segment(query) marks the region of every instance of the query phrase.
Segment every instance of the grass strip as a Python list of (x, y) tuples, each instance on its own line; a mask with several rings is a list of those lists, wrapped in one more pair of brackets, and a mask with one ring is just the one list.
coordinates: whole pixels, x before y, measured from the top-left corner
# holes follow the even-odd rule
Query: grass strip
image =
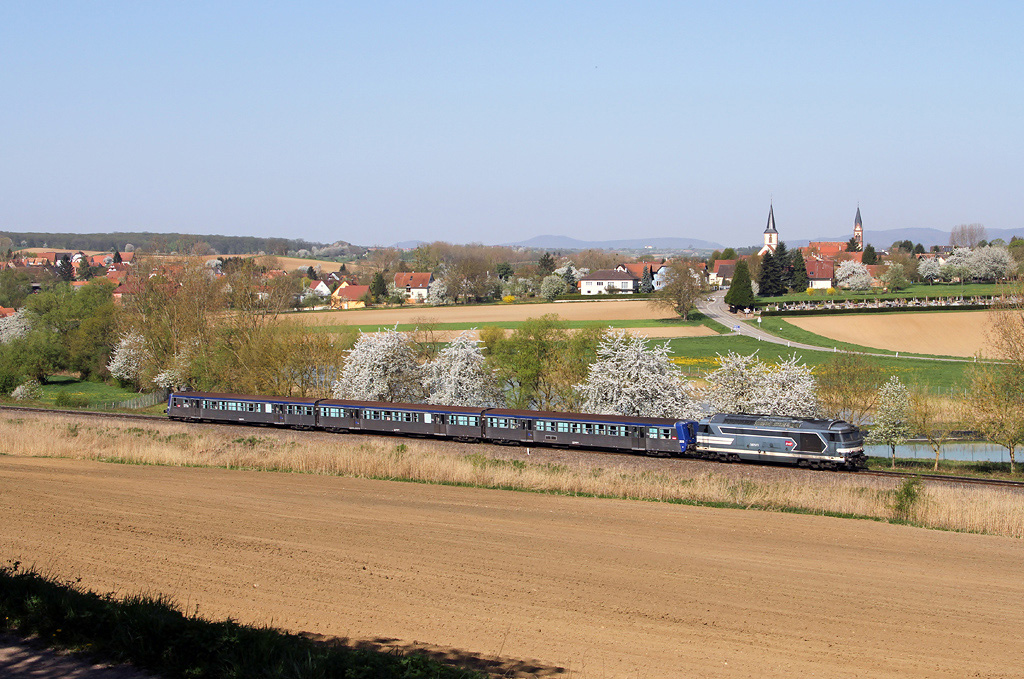
[[(813, 369), (831, 360), (835, 353), (830, 349), (808, 350), (765, 341), (742, 335), (673, 338), (669, 339), (670, 355), (675, 363), (682, 367), (688, 366), (702, 374), (718, 368), (718, 356), (733, 352), (744, 355), (748, 355), (756, 352), (760, 360), (772, 363), (778, 363), (793, 356)], [(897, 357), (893, 355), (864, 357), (866, 361), (877, 364), (886, 374), (898, 375), (903, 383), (909, 386), (923, 386), (940, 394), (963, 385), (965, 373), (972, 364), (967, 361), (948, 361), (914, 358), (902, 353)]]
[(0, 629), (24, 636), (34, 636), (50, 647), (86, 652), (106, 662), (130, 664), (168, 678), (308, 678), (336, 677), (343, 678), (450, 679), (483, 678), (483, 674), (447, 666), (420, 654), (403, 655), (324, 644), (270, 628), (242, 625), (230, 619), (214, 622), (180, 612), (165, 596), (130, 595), (119, 599), (112, 594), (100, 595), (82, 588), (77, 582), (58, 582), (12, 562), (0, 568)]

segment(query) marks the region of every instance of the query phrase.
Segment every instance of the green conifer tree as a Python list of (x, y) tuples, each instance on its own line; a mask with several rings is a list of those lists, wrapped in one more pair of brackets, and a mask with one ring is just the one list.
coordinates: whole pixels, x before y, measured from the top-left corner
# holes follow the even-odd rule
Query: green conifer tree
[(650, 293), (654, 292), (654, 288), (653, 277), (649, 267), (645, 265), (642, 276), (639, 292), (642, 293)]
[(792, 254), (787, 248), (784, 242), (780, 241), (775, 251), (774, 255), (779, 271), (779, 277), (781, 289), (779, 294), (785, 294), (792, 286), (793, 273), (792, 260)]
[(748, 308), (752, 306), (754, 302), (754, 298), (748, 265), (745, 260), (740, 260), (736, 265), (731, 285), (725, 296), (725, 301), (731, 308)]
[(791, 288), (796, 291), (802, 292), (808, 288), (809, 284), (806, 268), (806, 264), (801, 251), (799, 249), (794, 251), (791, 259), (792, 263), (792, 277)]
[(873, 246), (869, 243), (863, 247), (862, 263), (866, 265), (872, 265), (877, 264), (877, 254)]
[(781, 275), (778, 258), (773, 255), (771, 251), (767, 251), (762, 258), (758, 281), (759, 289), (758, 296), (763, 297), (772, 297), (781, 295), (782, 291)]

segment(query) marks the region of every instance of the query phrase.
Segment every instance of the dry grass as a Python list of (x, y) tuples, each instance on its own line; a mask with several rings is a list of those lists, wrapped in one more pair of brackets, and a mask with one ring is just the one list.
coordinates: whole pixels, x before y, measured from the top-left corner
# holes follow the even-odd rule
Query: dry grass
[[(850, 475), (816, 475), (796, 480), (737, 480), (718, 473), (687, 474), (685, 468), (663, 472), (639, 472), (494, 459), (475, 453), (471, 446), (420, 440), (368, 438), (359, 444), (328, 436), (296, 436), (289, 431), (248, 428), (230, 430), (198, 427), (174, 422), (137, 427), (129, 423), (102, 423), (61, 416), (36, 419), (32, 417), (0, 419), (0, 455), (52, 457), (180, 466), (204, 466), (404, 480), (592, 496), (719, 505), (892, 520), (896, 482)], [(1024, 503), (1021, 494), (1006, 490), (928, 485), (910, 515), (915, 526), (1024, 538)]]

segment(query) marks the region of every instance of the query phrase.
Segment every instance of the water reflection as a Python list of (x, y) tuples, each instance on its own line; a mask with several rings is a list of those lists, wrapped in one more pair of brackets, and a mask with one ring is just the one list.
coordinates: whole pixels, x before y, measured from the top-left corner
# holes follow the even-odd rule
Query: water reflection
[[(972, 461), (1009, 462), (1009, 454), (1007, 448), (984, 442), (957, 442), (948, 443), (942, 447), (940, 459), (945, 460)], [(913, 458), (934, 460), (935, 455), (931, 447), (926, 444), (914, 443), (896, 447), (896, 454), (898, 458)], [(888, 446), (880, 445), (865, 445), (865, 453), (870, 456), (883, 457), (891, 457), (891, 451)], [(1014, 455), (1020, 461), (1021, 456), (1018, 450)]]

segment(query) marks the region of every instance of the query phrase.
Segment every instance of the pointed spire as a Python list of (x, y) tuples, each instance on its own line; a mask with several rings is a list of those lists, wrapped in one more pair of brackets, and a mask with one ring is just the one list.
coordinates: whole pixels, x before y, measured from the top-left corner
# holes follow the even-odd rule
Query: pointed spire
[(773, 206), (774, 205), (770, 204), (770, 208), (767, 225), (764, 233), (777, 233), (773, 212)]
[(861, 215), (859, 207), (859, 203), (857, 209), (857, 210), (855, 218), (855, 227), (862, 227), (862, 222)]

